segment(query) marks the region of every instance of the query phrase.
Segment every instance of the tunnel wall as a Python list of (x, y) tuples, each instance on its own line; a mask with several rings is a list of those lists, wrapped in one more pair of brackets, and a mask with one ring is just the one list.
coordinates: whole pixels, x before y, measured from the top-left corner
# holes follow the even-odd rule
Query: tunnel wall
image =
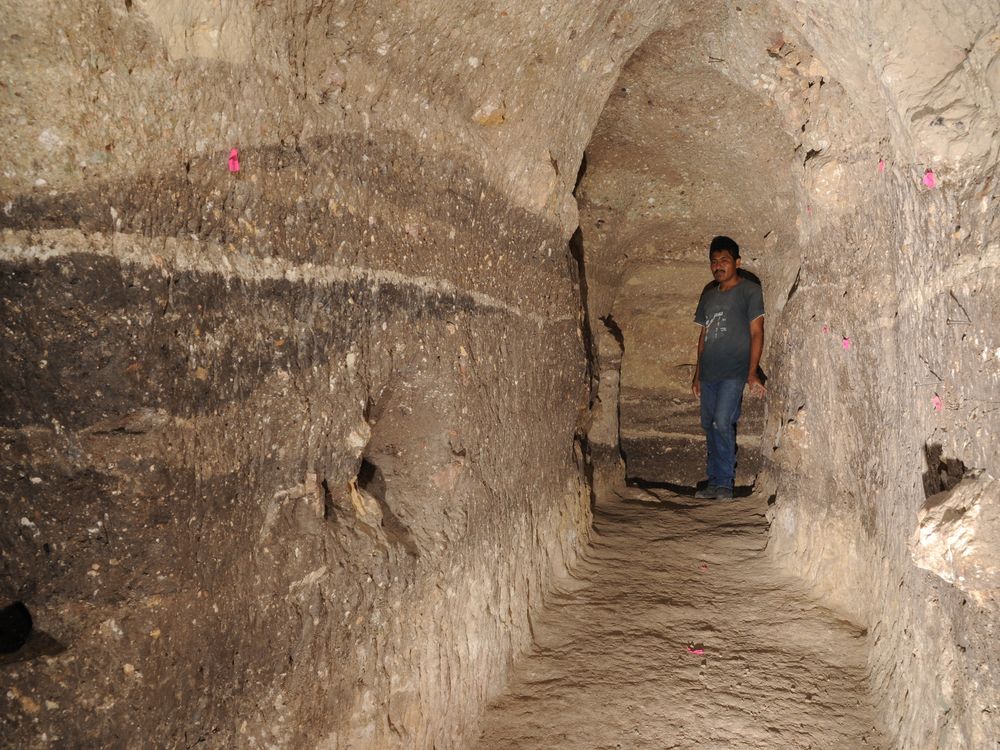
[(2, 597), (24, 599), (34, 615), (38, 635), (4, 671), (3, 736), (13, 745), (283, 747), (456, 747), (474, 731), (478, 710), (502, 685), (511, 658), (529, 643), (531, 613), (588, 536), (590, 510), (581, 448), (574, 441), (587, 390), (577, 271), (565, 244), (576, 223), (571, 187), (586, 135), (651, 10), (609, 2), (590, 7), (349, 3), (133, 2), (82, 5), (2, 3), (4, 84), (0, 259), (4, 300)]
[[(870, 629), (872, 690), (896, 747), (985, 748), (1000, 734), (995, 706), (1000, 696), (996, 640), (998, 609), (991, 577), (997, 566), (996, 528), (988, 519), (1000, 501), (989, 478), (997, 475), (998, 440), (993, 411), (1000, 385), (997, 351), (997, 146), (1000, 5), (970, 2), (958, 13), (894, 3), (821, 4), (808, 13), (784, 3), (792, 27), (797, 23), (827, 78), (826, 84), (798, 117), (808, 155), (801, 168), (799, 257), (776, 257), (785, 282), (772, 294), (782, 309), (767, 354), (774, 374), (764, 449), (769, 466), (759, 485), (772, 496), (771, 553), (813, 583), (823, 599)], [(951, 509), (952, 516), (936, 539), (918, 526), (935, 505)], [(964, 576), (925, 559), (969, 560)], [(866, 19), (871, 35), (846, 36), (854, 17)], [(947, 503), (964, 475), (962, 502)]]
[[(42, 732), (72, 744), (142, 741), (153, 728), (177, 744), (201, 738), (298, 745), (337, 735), (354, 744), (450, 744), (467, 729), (468, 711), (500, 682), (510, 655), (525, 644), (529, 608), (587, 535), (588, 507), (572, 439), (583, 383), (580, 348), (565, 257), (524, 254), (510, 294), (480, 292), (424, 259), (402, 273), (385, 260), (414, 249), (405, 232), (377, 228), (367, 243), (335, 221), (318, 235), (347, 238), (358, 252), (348, 266), (331, 265), (327, 243), (295, 252), (296, 231), (276, 253), (235, 253), (208, 237), (192, 239), (169, 225), (186, 213), (124, 209), (147, 231), (101, 231), (93, 226), (135, 194), (156, 207), (166, 194), (158, 185), (118, 185), (51, 206), (17, 204), (12, 217), (29, 216), (32, 228), (5, 231), (4, 298), (8, 307), (4, 382), (4, 403), (7, 468), (7, 596), (26, 599), (40, 627), (67, 650), (17, 665), (12, 685), (23, 710), (54, 703), (20, 728), (26, 741)], [(433, 206), (468, 227), (454, 237), (476, 262), (560, 242), (559, 233), (496, 200), (484, 209), (479, 193), (438, 194)], [(293, 216), (312, 231), (328, 221), (327, 199), (306, 206), (251, 198), (239, 215), (254, 223)], [(302, 150), (345, 178), (366, 156), (384, 167), (393, 157), (365, 143)], [(374, 168), (363, 175), (369, 186), (407, 193), (403, 166), (381, 179)], [(295, 180), (303, 158), (294, 153), (287, 168), (256, 172), (270, 184)], [(548, 308), (521, 306), (534, 283), (554, 300)], [(510, 226), (509, 244), (476, 233), (477, 216), (484, 227)], [(379, 469), (381, 487), (362, 477), (362, 460)], [(448, 224), (432, 221), (440, 243), (450, 246)], [(222, 187), (227, 204), (240, 191)], [(247, 172), (258, 156), (246, 151)], [(70, 663), (79, 677), (65, 681)]]

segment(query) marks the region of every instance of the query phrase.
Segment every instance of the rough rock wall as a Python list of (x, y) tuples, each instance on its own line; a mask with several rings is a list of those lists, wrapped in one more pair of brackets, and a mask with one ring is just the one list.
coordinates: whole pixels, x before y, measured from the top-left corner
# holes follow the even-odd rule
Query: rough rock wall
[[(512, 286), (481, 291), (458, 275), (417, 259), (406, 275), (383, 264), (387, 258), (415, 253), (404, 232), (382, 231), (348, 267), (323, 264), (326, 244), (302, 258), (234, 253), (208, 238), (190, 239), (149, 218), (155, 233), (81, 231), (75, 227), (107, 216), (111, 204), (133, 217), (126, 194), (140, 194), (156, 205), (164, 193), (128, 185), (121, 195), (100, 192), (94, 204), (63, 203), (43, 215), (50, 227), (5, 233), (6, 383), (4, 411), (9, 466), (5, 526), (8, 595), (25, 598), (43, 629), (67, 648), (60, 655), (18, 663), (9, 674), (22, 709), (53, 704), (19, 726), (25, 742), (44, 733), (73, 745), (121, 739), (139, 743), (151, 730), (178, 744), (204, 737), (299, 744), (330, 734), (362, 744), (455, 742), (476, 702), (501, 680), (508, 657), (526, 638), (527, 607), (586, 535), (587, 509), (571, 443), (584, 379), (565, 258), (524, 252), (560, 237), (515, 209), (505, 217), (500, 198), (438, 194), (434, 206), (466, 228), (455, 240), (475, 263), (504, 255), (531, 278), (511, 273)], [(251, 202), (240, 213), (252, 222), (298, 214), (312, 229), (326, 222), (328, 187), (318, 203)], [(330, 148), (314, 156), (345, 179), (355, 165), (392, 163), (387, 153), (340, 144), (341, 164)], [(364, 175), (368, 184), (411, 195), (403, 165), (381, 180), (376, 167)], [(302, 157), (292, 152), (288, 169), (258, 172), (271, 185), (293, 177)], [(508, 244), (475, 231), (475, 225), (512, 228)], [(544, 295), (554, 302), (524, 311), (527, 295)], [(448, 245), (448, 225), (426, 229)], [(333, 222), (319, 236), (346, 236)], [(37, 228), (42, 208), (24, 213)], [(56, 228), (72, 210), (74, 228)]]
[[(825, 599), (871, 629), (873, 686), (898, 747), (986, 747), (999, 735), (996, 581), (996, 484), (997, 326), (997, 162), (1000, 92), (1000, 3), (972, 2), (953, 8), (898, 2), (677, 3), (680, 29), (665, 27), (666, 51), (685, 50), (669, 72), (651, 65), (654, 35), (625, 70), (592, 141), (580, 194), (584, 242), (602, 261), (591, 261), (591, 320), (617, 308), (625, 336), (622, 393), (643, 373), (665, 387), (671, 379), (656, 364), (683, 326), (666, 318), (687, 313), (668, 303), (685, 289), (687, 232), (715, 233), (707, 220), (736, 216), (752, 202), (713, 186), (684, 201), (679, 189), (696, 193), (701, 159), (718, 134), (707, 108), (685, 109), (698, 94), (708, 102), (715, 87), (735, 86), (773, 108), (774, 120), (756, 123), (785, 131), (792, 206), (770, 241), (753, 243), (768, 309), (765, 368), (771, 377), (767, 423), (762, 440), (766, 468), (757, 485), (773, 497), (771, 552), (808, 578)], [(634, 424), (684, 425), (683, 415), (622, 404), (622, 435)], [(705, 86), (663, 108), (654, 84), (679, 76), (671, 91), (684, 91), (683, 71)], [(733, 150), (782, 156), (756, 128), (747, 128)], [(749, 214), (758, 222), (780, 201), (775, 191)], [(736, 175), (720, 174), (722, 185), (748, 185), (743, 165)], [(629, 334), (643, 361), (629, 373)], [(712, 85), (701, 67), (731, 82)], [(656, 167), (671, 163), (687, 168), (677, 175)], [(755, 186), (773, 190), (781, 173)]]
[[(565, 247), (576, 218), (569, 195), (582, 149), (612, 82), (653, 15), (640, 4), (535, 4), (133, 2), (3, 4), (2, 210), (4, 507), (1, 522), (4, 597), (26, 600), (42, 634), (4, 670), (3, 735), (15, 746), (86, 745), (405, 747), (456, 747), (530, 635), (529, 613), (587, 536), (589, 499), (574, 435), (587, 396), (576, 268)], [(238, 148), (239, 172), (226, 167), (231, 148)]]
[[(996, 649), (998, 607), (973, 594), (985, 581), (956, 579), (949, 570), (927, 571), (929, 556), (914, 539), (924, 503), (939, 504), (966, 470), (985, 477), (997, 475), (998, 440), (994, 415), (1000, 381), (997, 352), (997, 148), (1000, 54), (1000, 3), (965, 3), (958, 9), (926, 4), (860, 3), (785, 4), (790, 31), (775, 50), (782, 56), (800, 55), (805, 41), (824, 72), (824, 86), (804, 110), (787, 109), (800, 120), (812, 157), (803, 164), (800, 198), (801, 261), (788, 267), (798, 280), (787, 287), (781, 331), (769, 350), (775, 373), (765, 447), (772, 466), (763, 483), (774, 492), (772, 549), (844, 610), (871, 628), (871, 680), (898, 747), (989, 747), (999, 734), (1000, 666)], [(954, 509), (984, 557), (972, 575), (997, 566), (996, 543), (984, 521), (999, 501), (988, 479), (974, 506)], [(868, 32), (844, 34), (861, 20)], [(962, 555), (961, 543), (937, 556)]]

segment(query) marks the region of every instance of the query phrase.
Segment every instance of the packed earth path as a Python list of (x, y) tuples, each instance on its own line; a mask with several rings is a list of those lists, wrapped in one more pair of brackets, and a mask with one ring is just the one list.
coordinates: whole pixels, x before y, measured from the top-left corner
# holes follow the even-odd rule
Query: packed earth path
[(483, 720), (479, 748), (657, 748), (743, 749), (754, 748), (852, 749), (886, 747), (866, 689), (867, 633), (818, 604), (794, 577), (779, 570), (767, 553), (766, 499), (751, 496), (728, 502), (700, 501), (665, 491), (627, 488), (600, 499), (595, 512), (593, 541), (570, 577), (562, 582), (532, 626), (536, 644), (515, 668), (506, 692), (491, 704)]

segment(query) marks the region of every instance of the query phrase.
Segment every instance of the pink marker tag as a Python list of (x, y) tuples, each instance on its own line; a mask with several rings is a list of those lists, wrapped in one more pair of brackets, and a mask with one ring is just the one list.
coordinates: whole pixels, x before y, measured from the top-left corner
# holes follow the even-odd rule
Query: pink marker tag
[(884, 172), (885, 168), (885, 161), (881, 158), (878, 163), (878, 171), (880, 174)]
[(928, 169), (925, 173), (922, 179), (922, 184), (927, 187), (932, 189), (937, 186), (936, 177), (932, 170)]
[(842, 346), (845, 351), (850, 351), (852, 343), (850, 338), (844, 337), (842, 341)]
[(237, 148), (232, 148), (228, 161), (228, 168), (231, 173), (235, 173), (240, 171), (239, 153)]
[(935, 393), (931, 399), (932, 406), (936, 412), (942, 411), (943, 407), (943, 402), (939, 395)]
[(704, 648), (692, 648), (691, 646), (687, 646), (686, 649), (689, 654), (700, 655), (704, 654)]
[(700, 570), (702, 571), (706, 571), (708, 570), (708, 566), (706, 563), (702, 563), (699, 567)]
[(822, 333), (826, 334), (829, 333), (829, 326), (825, 325), (823, 325), (821, 331), (822, 329)]

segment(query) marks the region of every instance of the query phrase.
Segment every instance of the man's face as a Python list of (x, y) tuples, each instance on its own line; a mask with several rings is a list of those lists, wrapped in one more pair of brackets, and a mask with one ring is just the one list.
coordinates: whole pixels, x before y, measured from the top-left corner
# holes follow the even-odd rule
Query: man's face
[(729, 284), (737, 277), (737, 270), (740, 264), (740, 259), (734, 259), (731, 253), (727, 250), (722, 250), (711, 253), (710, 258), (710, 265), (714, 280), (724, 287)]

